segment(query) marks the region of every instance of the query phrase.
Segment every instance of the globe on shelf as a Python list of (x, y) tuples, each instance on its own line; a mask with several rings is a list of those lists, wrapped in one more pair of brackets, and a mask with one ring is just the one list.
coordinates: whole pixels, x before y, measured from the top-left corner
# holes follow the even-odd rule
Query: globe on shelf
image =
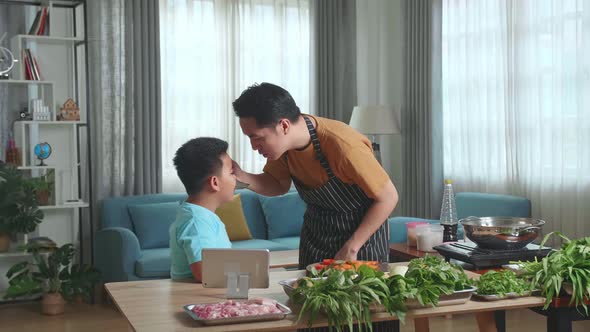
[(37, 157), (40, 161), (40, 162), (41, 163), (36, 166), (47, 166), (44, 162), (45, 159), (49, 158), (52, 152), (52, 149), (49, 143), (45, 142), (44, 143), (40, 143), (34, 146), (34, 152)]

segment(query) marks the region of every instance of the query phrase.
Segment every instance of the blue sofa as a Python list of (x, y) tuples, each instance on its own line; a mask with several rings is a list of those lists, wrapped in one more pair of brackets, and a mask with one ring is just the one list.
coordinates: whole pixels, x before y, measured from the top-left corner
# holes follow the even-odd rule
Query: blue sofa
[[(169, 278), (170, 262), (168, 227), (174, 220), (178, 204), (186, 199), (186, 194), (154, 194), (149, 195), (118, 197), (103, 200), (101, 210), (101, 228), (95, 236), (95, 265), (102, 271), (104, 282), (150, 279)], [(243, 189), (235, 191), (241, 195), (242, 207), (247, 224), (253, 239), (232, 242), (232, 248), (254, 249), (287, 250), (299, 248), (299, 236), (305, 208), (305, 204), (295, 191), (276, 197), (265, 197), (248, 190)]]
[[(102, 271), (104, 282), (124, 281), (169, 278), (170, 263), (168, 227), (174, 219), (178, 203), (186, 199), (186, 194), (154, 194), (151, 195), (119, 197), (103, 200), (101, 212), (101, 228), (95, 236), (95, 266)], [(276, 197), (265, 197), (248, 190), (237, 190), (241, 195), (243, 212), (253, 239), (249, 240), (232, 242), (232, 248), (268, 249), (272, 251), (295, 249), (299, 249), (299, 236), (305, 208), (305, 204), (295, 191)], [(471, 193), (457, 193), (456, 200), (459, 218), (472, 215), (479, 216), (491, 215), (498, 216), (530, 216), (530, 202), (525, 198), (503, 195)], [(390, 227), (390, 243), (405, 242), (407, 235), (405, 223), (424, 219), (405, 217), (394, 217), (388, 219)], [(434, 223), (439, 220), (425, 220)]]
[[(460, 219), (471, 216), (481, 217), (486, 216), (498, 216), (527, 217), (531, 217), (531, 203), (527, 198), (516, 196), (484, 193), (462, 192), (455, 195), (457, 214), (458, 219)], [(390, 227), (390, 243), (396, 243), (405, 242), (407, 238), (407, 232), (406, 223), (416, 221), (426, 221), (430, 223), (439, 223), (438, 219), (427, 219), (408, 217), (394, 217), (389, 219)], [(459, 224), (458, 231), (458, 235), (459, 239), (463, 239), (463, 229)]]

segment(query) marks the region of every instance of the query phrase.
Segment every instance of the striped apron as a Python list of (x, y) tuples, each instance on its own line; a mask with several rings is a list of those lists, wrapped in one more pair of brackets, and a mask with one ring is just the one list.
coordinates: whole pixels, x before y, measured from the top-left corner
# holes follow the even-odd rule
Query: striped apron
[[(299, 269), (304, 269), (310, 264), (319, 262), (326, 258), (333, 258), (353, 234), (360, 224), (367, 211), (373, 203), (372, 199), (367, 196), (358, 185), (345, 183), (335, 176), (322, 152), (315, 128), (308, 118), (304, 117), (309, 132), (316, 156), (329, 178), (327, 183), (316, 189), (307, 189), (302, 182), (292, 175), (292, 179), (299, 194), (307, 206), (301, 232), (299, 252)], [(357, 260), (370, 260), (384, 262), (388, 262), (388, 236), (389, 232), (388, 223), (384, 222), (360, 249), (357, 255)], [(373, 331), (399, 331), (399, 321), (373, 323)], [(322, 331), (327, 329), (317, 328), (312, 331)]]

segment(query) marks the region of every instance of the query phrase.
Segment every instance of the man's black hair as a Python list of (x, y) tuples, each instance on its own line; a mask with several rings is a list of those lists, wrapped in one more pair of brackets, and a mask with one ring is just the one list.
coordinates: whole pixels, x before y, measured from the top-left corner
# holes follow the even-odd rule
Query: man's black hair
[(281, 118), (288, 118), (292, 123), (296, 123), (301, 113), (293, 98), (288, 91), (279, 86), (269, 83), (253, 84), (241, 93), (241, 94), (233, 103), (234, 112), (240, 118), (254, 118), (259, 127), (270, 127), (277, 124)]
[(176, 152), (173, 162), (176, 168), (178, 176), (184, 185), (186, 190), (189, 195), (197, 194), (202, 190), (209, 176), (220, 174), (223, 164), (221, 157), (223, 154), (227, 153), (228, 143), (220, 139), (209, 137), (198, 137), (190, 140), (182, 145)]

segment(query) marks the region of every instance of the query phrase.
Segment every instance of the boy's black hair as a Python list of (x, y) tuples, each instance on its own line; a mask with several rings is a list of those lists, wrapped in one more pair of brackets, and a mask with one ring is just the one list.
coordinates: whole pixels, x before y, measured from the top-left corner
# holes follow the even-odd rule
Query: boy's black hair
[(291, 122), (296, 123), (301, 113), (293, 98), (288, 91), (279, 86), (269, 83), (253, 84), (241, 93), (241, 94), (233, 103), (234, 112), (240, 118), (254, 118), (259, 127), (270, 127), (278, 123), (281, 118), (288, 118)]
[(176, 168), (178, 176), (184, 185), (186, 190), (189, 195), (198, 194), (203, 188), (209, 176), (215, 175), (220, 173), (223, 166), (221, 156), (227, 152), (228, 147), (228, 143), (218, 138), (206, 137), (198, 137), (190, 140), (182, 145), (176, 152), (173, 162)]

